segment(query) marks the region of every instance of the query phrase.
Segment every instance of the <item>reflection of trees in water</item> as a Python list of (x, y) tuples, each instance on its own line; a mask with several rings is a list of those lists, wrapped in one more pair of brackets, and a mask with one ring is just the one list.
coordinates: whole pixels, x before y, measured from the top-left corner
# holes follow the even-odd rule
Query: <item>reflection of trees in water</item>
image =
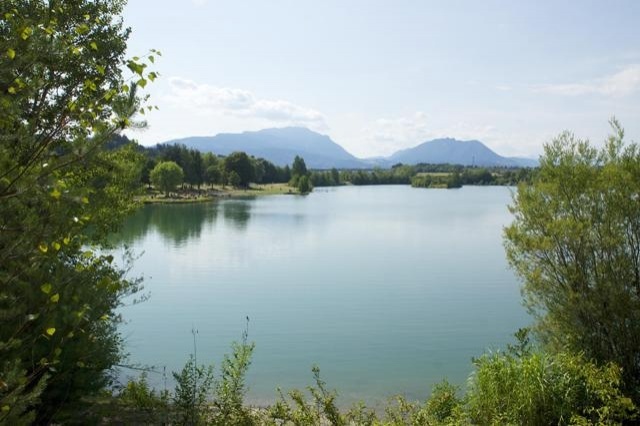
[(162, 236), (180, 246), (190, 239), (200, 237), (203, 227), (207, 224), (215, 222), (218, 212), (218, 203), (193, 203), (191, 204), (159, 205), (145, 205), (133, 215), (127, 219), (120, 233), (114, 237), (116, 244), (130, 244), (143, 237), (154, 227)]
[(224, 202), (221, 204), (225, 221), (235, 225), (236, 228), (241, 229), (245, 229), (250, 218), (251, 203), (247, 200), (230, 200)]
[(218, 207), (217, 203), (193, 203), (185, 204), (158, 206), (153, 212), (151, 223), (163, 237), (172, 241), (176, 244), (180, 245), (192, 238), (196, 239), (200, 237), (204, 225), (215, 221), (217, 216)]
[(148, 231), (153, 211), (153, 206), (149, 205), (144, 205), (139, 209), (126, 219), (118, 233), (114, 234), (110, 237), (110, 242), (115, 245), (130, 245), (140, 239), (145, 237)]

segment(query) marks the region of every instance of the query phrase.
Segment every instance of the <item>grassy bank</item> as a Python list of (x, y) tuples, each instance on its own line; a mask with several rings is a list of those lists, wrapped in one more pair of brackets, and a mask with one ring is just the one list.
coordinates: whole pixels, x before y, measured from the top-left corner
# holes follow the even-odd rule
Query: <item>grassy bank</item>
[(149, 189), (139, 200), (146, 204), (165, 203), (189, 203), (206, 202), (224, 198), (239, 198), (269, 195), (295, 194), (299, 194), (299, 191), (285, 183), (275, 183), (273, 184), (252, 184), (247, 188), (236, 188), (229, 186), (214, 185), (210, 186), (204, 186), (199, 189), (191, 189), (187, 188), (178, 190), (167, 195), (153, 189)]

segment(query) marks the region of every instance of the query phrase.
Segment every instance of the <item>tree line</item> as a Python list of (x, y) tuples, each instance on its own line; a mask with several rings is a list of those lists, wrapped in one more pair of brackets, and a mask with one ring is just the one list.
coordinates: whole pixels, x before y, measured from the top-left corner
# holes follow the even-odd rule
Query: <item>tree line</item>
[(334, 169), (321, 171), (312, 171), (310, 178), (314, 186), (334, 186), (347, 184), (360, 185), (411, 185), (417, 187), (438, 187), (455, 188), (465, 185), (497, 185), (514, 186), (522, 182), (530, 181), (536, 170), (531, 168), (480, 167), (444, 164), (426, 164), (410, 165), (396, 164), (389, 169), (375, 168), (371, 170), (338, 170)]
[(263, 158), (257, 158), (244, 152), (234, 152), (225, 157), (209, 152), (204, 153), (181, 144), (161, 144), (151, 147), (144, 147), (122, 135), (116, 135), (108, 145), (109, 150), (131, 145), (145, 157), (139, 181), (148, 187), (154, 186), (167, 194), (179, 186), (183, 189), (199, 189), (204, 185), (227, 185), (238, 188), (248, 188), (251, 183), (260, 184), (287, 183), (304, 194), (310, 192), (313, 187), (310, 178), (310, 174), (302, 157), (296, 155), (291, 165), (279, 166)]

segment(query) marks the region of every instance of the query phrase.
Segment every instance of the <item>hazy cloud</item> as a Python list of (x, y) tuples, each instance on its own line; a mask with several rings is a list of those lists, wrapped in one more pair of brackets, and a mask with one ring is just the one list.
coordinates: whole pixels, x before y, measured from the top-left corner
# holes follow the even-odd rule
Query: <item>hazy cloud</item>
[(591, 94), (597, 94), (607, 96), (624, 96), (629, 95), (640, 89), (640, 64), (635, 64), (629, 66), (614, 74), (605, 77), (584, 82), (564, 84), (551, 84), (535, 86), (533, 91), (569, 96), (575, 96)]
[(432, 139), (450, 137), (462, 140), (475, 139), (485, 141), (496, 138), (496, 128), (491, 125), (476, 125), (465, 122), (459, 122), (439, 126), (429, 121), (427, 114), (419, 111), (409, 116), (393, 118), (383, 118), (376, 120), (362, 130), (365, 137), (364, 143), (376, 149), (377, 153), (386, 155), (401, 149), (412, 147)]
[(391, 118), (383, 118), (375, 120), (372, 124), (362, 130), (367, 139), (377, 144), (383, 145), (382, 150), (388, 152), (414, 145), (421, 142), (425, 141), (429, 134), (427, 115), (424, 112), (418, 111), (412, 115), (407, 117)]
[(284, 100), (259, 98), (254, 93), (242, 89), (218, 87), (199, 83), (178, 77), (169, 78), (170, 92), (164, 99), (171, 104), (180, 108), (196, 111), (199, 115), (216, 114), (231, 115), (236, 117), (255, 118), (261, 119), (273, 125), (295, 125), (304, 126), (318, 130), (327, 130), (325, 118), (319, 111), (301, 106)]

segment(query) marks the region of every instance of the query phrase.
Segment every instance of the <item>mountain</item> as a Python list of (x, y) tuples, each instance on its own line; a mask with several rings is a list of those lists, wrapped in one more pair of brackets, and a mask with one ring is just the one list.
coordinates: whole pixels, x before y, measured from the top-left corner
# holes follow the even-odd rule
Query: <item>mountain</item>
[(481, 142), (476, 140), (466, 141), (461, 141), (449, 138), (444, 138), (425, 142), (415, 147), (398, 151), (386, 159), (393, 164), (400, 163), (413, 165), (419, 163), (440, 164), (444, 163), (457, 164), (468, 166), (472, 165), (490, 167), (496, 166), (503, 167), (533, 167), (537, 165), (537, 160), (513, 157), (504, 157), (497, 154), (486, 146)]
[(327, 136), (316, 133), (308, 129), (299, 127), (288, 127), (284, 128), (274, 128), (236, 134), (225, 133), (210, 137), (191, 137), (169, 141), (165, 144), (183, 144), (191, 148), (197, 149), (203, 152), (213, 152), (218, 155), (227, 155), (235, 151), (244, 151), (251, 155), (264, 158), (280, 166), (292, 164), (294, 157), (298, 155), (304, 158), (307, 167), (316, 169), (341, 168), (366, 168), (367, 164), (349, 153)]
[(538, 165), (537, 160), (522, 158), (500, 156), (478, 140), (464, 141), (448, 138), (432, 140), (411, 148), (398, 151), (391, 156), (360, 159), (352, 155), (328, 137), (301, 127), (286, 127), (239, 133), (224, 133), (208, 137), (190, 137), (168, 141), (164, 144), (183, 144), (190, 148), (197, 149), (202, 152), (213, 152), (219, 155), (227, 155), (235, 151), (244, 151), (251, 155), (264, 158), (280, 166), (292, 164), (294, 157), (298, 155), (304, 158), (307, 167), (314, 169), (328, 169), (333, 167), (347, 169), (354, 169), (380, 167), (389, 167), (394, 164), (400, 163), (413, 165), (418, 163), (474, 165), (478, 166), (527, 167), (534, 167)]

